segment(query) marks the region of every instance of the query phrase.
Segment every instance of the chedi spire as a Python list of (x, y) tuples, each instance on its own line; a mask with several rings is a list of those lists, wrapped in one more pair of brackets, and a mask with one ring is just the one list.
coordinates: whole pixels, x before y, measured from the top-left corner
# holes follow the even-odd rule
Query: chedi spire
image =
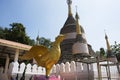
[(89, 56), (89, 52), (88, 48), (87, 41), (83, 38), (80, 25), (79, 24), (79, 20), (78, 22), (79, 17), (77, 11), (76, 13), (76, 17), (75, 15), (76, 19), (76, 34), (77, 32), (76, 37), (76, 41), (73, 45), (72, 47), (72, 51), (74, 55), (79, 54), (82, 56)]
[(112, 50), (110, 48), (110, 44), (109, 43), (107, 34), (105, 32), (105, 37), (107, 49), (107, 51), (108, 51)]
[(76, 19), (76, 30), (77, 34), (83, 34), (81, 32), (81, 28), (79, 24), (79, 16), (77, 12), (76, 13), (76, 17), (75, 15)]
[(67, 0), (68, 8), (68, 16), (71, 16), (72, 14), (71, 8), (72, 0)]

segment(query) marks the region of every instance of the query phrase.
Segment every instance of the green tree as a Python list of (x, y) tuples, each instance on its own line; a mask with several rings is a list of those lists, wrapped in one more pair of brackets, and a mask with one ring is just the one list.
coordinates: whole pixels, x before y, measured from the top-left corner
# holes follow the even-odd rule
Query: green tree
[(9, 40), (21, 43), (29, 45), (34, 45), (35, 41), (34, 40), (29, 38), (30, 37), (26, 34), (25, 27), (22, 25), (24, 24), (18, 23), (14, 23), (10, 24), (11, 28), (4, 28), (0, 27), (0, 34), (3, 34), (1, 35), (0, 36), (0, 38)]
[(100, 57), (102, 57), (100, 58), (105, 57), (105, 52), (104, 48), (100, 48)]
[(10, 36), (9, 40), (15, 41), (18, 42), (25, 44), (29, 44), (29, 37), (26, 35), (25, 28), (21, 23), (13, 23), (9, 25), (13, 28), (10, 28)]
[(111, 46), (112, 52), (114, 52), (116, 55), (118, 62), (120, 62), (120, 44), (115, 41), (115, 44)]
[(5, 39), (6, 39), (10, 36), (8, 36), (10, 32), (8, 28), (4, 28), (0, 27), (0, 38)]
[(50, 39), (47, 39), (43, 37), (41, 37), (39, 43), (41, 45), (43, 45), (49, 48), (51, 47), (52, 41), (51, 43)]
[(29, 45), (31, 45), (31, 46), (35, 45), (35, 40), (34, 39), (30, 39), (29, 41)]
[(4, 30), (1, 26), (0, 29), (0, 38), (4, 38)]
[[(3, 34), (1, 35), (0, 36), (0, 38), (9, 40), (13, 41), (18, 42), (29, 45), (35, 45), (35, 40), (33, 39), (28, 38), (30, 37), (26, 34), (25, 27), (22, 25), (24, 24), (18, 23), (14, 23), (10, 24), (11, 28), (4, 28), (0, 27), (0, 34)], [(39, 40), (39, 44), (42, 45), (46, 46), (46, 47), (50, 48), (52, 41), (51, 43), (50, 39), (47, 39), (43, 37), (42, 36)]]

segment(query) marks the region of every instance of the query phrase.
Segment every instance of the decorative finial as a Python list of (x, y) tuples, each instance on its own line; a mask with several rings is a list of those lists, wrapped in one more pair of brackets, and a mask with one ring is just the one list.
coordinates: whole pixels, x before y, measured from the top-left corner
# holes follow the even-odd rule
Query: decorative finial
[(105, 39), (108, 39), (106, 32), (106, 30), (104, 30), (105, 35)]
[(110, 46), (107, 35), (104, 29), (105, 35), (105, 37), (107, 49), (108, 51), (112, 50), (110, 48)]
[(68, 5), (71, 5), (72, 4), (72, 0), (67, 0)]
[(76, 8), (76, 17), (75, 15), (76, 19), (76, 30), (77, 34), (82, 34), (81, 31), (81, 29), (79, 23), (79, 16), (77, 12), (77, 5)]
[(68, 8), (68, 16), (71, 16), (72, 15), (71, 8), (72, 0), (67, 0)]
[(76, 17), (75, 15), (76, 19), (76, 20), (80, 18), (79, 17), (77, 10), (77, 5), (76, 8)]
[(36, 38), (36, 45), (39, 45), (40, 37), (39, 36), (39, 32), (38, 30), (38, 34)]

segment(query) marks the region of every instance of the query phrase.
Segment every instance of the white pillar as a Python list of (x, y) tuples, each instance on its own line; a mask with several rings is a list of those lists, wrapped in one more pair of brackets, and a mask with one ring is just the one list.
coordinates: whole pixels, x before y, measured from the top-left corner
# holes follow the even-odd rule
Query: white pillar
[(5, 68), (5, 72), (3, 73), (7, 73), (9, 64), (9, 55), (7, 55), (6, 58)]
[(14, 58), (14, 62), (17, 61), (18, 61), (19, 53), (19, 49), (16, 49), (15, 55)]

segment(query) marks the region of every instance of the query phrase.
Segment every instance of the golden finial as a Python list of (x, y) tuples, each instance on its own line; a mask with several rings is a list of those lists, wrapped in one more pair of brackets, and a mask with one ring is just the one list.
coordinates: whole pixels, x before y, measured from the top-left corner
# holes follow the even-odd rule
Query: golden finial
[(77, 12), (77, 5), (76, 8), (76, 17), (75, 15), (76, 19), (79, 19), (79, 16)]
[(110, 45), (108, 39), (108, 37), (104, 29), (105, 35), (106, 44), (107, 48), (107, 52), (108, 51), (112, 50), (110, 49)]
[(77, 34), (81, 34), (81, 29), (79, 23), (79, 19), (78, 21), (79, 17), (79, 16), (77, 12), (77, 5), (76, 8), (76, 17), (75, 15), (76, 21), (76, 30)]
[(72, 0), (67, 0), (68, 8), (68, 16), (71, 16), (72, 14), (71, 8)]

